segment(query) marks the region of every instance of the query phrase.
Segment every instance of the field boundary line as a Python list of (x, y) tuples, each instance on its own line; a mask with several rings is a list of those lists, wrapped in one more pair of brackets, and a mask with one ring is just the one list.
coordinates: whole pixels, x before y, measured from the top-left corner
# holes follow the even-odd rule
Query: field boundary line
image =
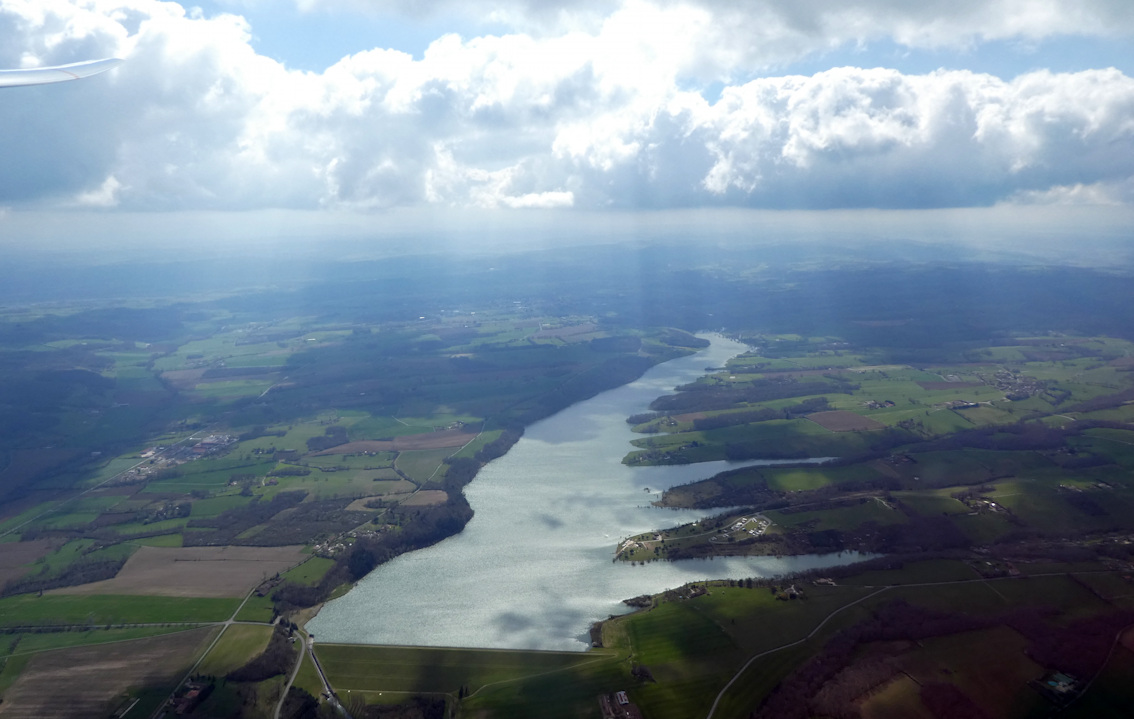
[[(870, 588), (878, 587), (874, 592), (832, 611), (804, 638), (760, 653), (750, 658), (734, 675), (718, 694), (705, 719), (711, 719), (724, 695), (755, 660), (809, 640), (829, 621), (837, 614), (855, 605), (889, 590), (911, 587), (923, 587), (962, 584), (984, 583), (991, 588), (990, 582), (997, 581), (1068, 575), (1070, 572), (1052, 572), (1030, 575), (995, 577), (945, 581), (887, 585), (879, 587), (875, 585), (842, 585), (840, 586)], [(1076, 572), (1076, 574), (1097, 574), (1112, 573), (1118, 570), (1091, 570), (1084, 572)]]
[[(27, 651), (17, 651), (0, 658), (9, 658), (17, 656), (28, 656), (48, 652), (95, 646), (100, 646), (163, 637), (218, 625), (214, 624), (203, 624), (201, 625), (181, 627), (169, 632), (151, 635), (97, 642), (39, 649)], [(104, 629), (97, 629), (93, 631), (107, 631)]]
[(397, 690), (389, 690), (385, 689), (381, 690), (373, 689), (345, 689), (341, 690), (349, 693), (376, 694), (380, 695), (385, 694), (393, 694), (417, 696), (420, 695), (431, 695), (449, 697), (453, 696), (451, 692), (435, 691), (419, 691)]
[(620, 661), (624, 658), (627, 659), (631, 656), (629, 653), (624, 657), (620, 657), (616, 654), (612, 654), (600, 657), (594, 659), (569, 666), (523, 676), (500, 680), (484, 684), (468, 694), (465, 698), (474, 696), (484, 689), (495, 686), (513, 682), (530, 680), (530, 679), (554, 674), (571, 670), (605, 661)]
[(1134, 628), (1134, 624), (1128, 624), (1120, 629), (1115, 635), (1105, 660), (1099, 668), (1084, 687), (1082, 691), (1060, 710), (1062, 712), (1083, 697), (1110, 663), (1114, 653), (1121, 640), (1122, 635), (1132, 628)]
[[(244, 598), (227, 619), (212, 625), (220, 628), (212, 642), (199, 656), (176, 685), (170, 694), (157, 708), (151, 715), (151, 719), (160, 715), (178, 690), (189, 679), (204, 660), (215, 648), (230, 626), (235, 623), (235, 618), (260, 585), (247, 592)], [(297, 564), (302, 564), (306, 559)]]
[[(450, 454), (445, 457), (437, 466), (426, 482), (432, 481), (443, 464), (445, 460), (451, 458), (477, 440), (482, 435), (484, 431), (482, 422), (482, 429), (470, 440)], [(417, 490), (412, 494), (416, 494), (420, 489), (420, 485)]]
[[(606, 661), (619, 662), (630, 657), (629, 652), (624, 656), (614, 652), (600, 654), (591, 659), (566, 666), (526, 675), (513, 677), (483, 684), (467, 694), (466, 698), (474, 696), (484, 689), (491, 687), (564, 672)], [(472, 652), (494, 651), (503, 653), (526, 652), (536, 652), (546, 654), (555, 654), (588, 657), (587, 653), (560, 651), (552, 651), (501, 649), (487, 649), (460, 647), (447, 648), (437, 647), (403, 647), (391, 645), (384, 645), (396, 648), (435, 649), (449, 651), (454, 650), (465, 650)], [(413, 693), (434, 694), (450, 696), (451, 692), (409, 692), (401, 690), (373, 689), (348, 689), (342, 688), (334, 691), (362, 691), (370, 693), (388, 692), (393, 693)], [(364, 645), (337, 643), (319, 643), (323, 646), (345, 646), (349, 647), (368, 646), (384, 646), (382, 645)]]
[(491, 647), (430, 646), (422, 645), (376, 644), (325, 641), (319, 641), (317, 645), (325, 647), (344, 647), (401, 650), (421, 650), (453, 652), (521, 653), (570, 656), (588, 656), (592, 654), (608, 656), (618, 656), (615, 652), (601, 648), (597, 651), (549, 650), (539, 649), (522, 649)]

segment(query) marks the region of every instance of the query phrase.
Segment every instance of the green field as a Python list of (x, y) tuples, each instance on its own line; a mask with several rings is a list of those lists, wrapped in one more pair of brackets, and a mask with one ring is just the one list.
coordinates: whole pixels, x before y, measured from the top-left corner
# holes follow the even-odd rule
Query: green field
[(274, 630), (272, 626), (246, 625), (235, 624), (227, 627), (217, 642), (197, 667), (197, 673), (218, 676), (223, 676), (241, 667), (264, 650)]
[(794, 419), (790, 420), (774, 420), (699, 432), (652, 436), (647, 439), (636, 439), (631, 443), (641, 449), (629, 453), (623, 462), (631, 465), (668, 464), (682, 464), (727, 459), (726, 447), (761, 448), (765, 455), (775, 458), (832, 457), (862, 452), (869, 448), (874, 432), (832, 432), (808, 420)]
[(462, 685), (472, 694), (462, 705), (471, 711), (490, 710), (493, 716), (510, 717), (540, 716), (561, 717), (585, 715), (597, 710), (597, 694), (616, 690), (625, 684), (624, 670), (617, 655), (604, 651), (573, 653), (385, 647), (316, 644), (316, 653), (336, 692), (345, 699), (352, 693), (364, 692), (368, 701), (380, 701), (379, 692), (394, 692), (393, 700), (400, 700), (402, 692), (457, 695)]
[(845, 465), (847, 466), (778, 468), (771, 468), (760, 470), (769, 488), (779, 491), (802, 491), (818, 489), (830, 485), (853, 481), (869, 480), (878, 476), (878, 472), (875, 468), (865, 465)]
[(0, 637), (5, 643), (0, 653), (0, 657), (20, 655), (61, 648), (109, 643), (185, 631), (184, 627), (141, 627), (81, 630), (40, 633), (11, 634)]
[(958, 490), (951, 488), (946, 489), (923, 491), (905, 491), (893, 492), (892, 496), (896, 500), (916, 513), (927, 516), (934, 515), (943, 515), (966, 514), (971, 511), (969, 507), (951, 496)]
[(422, 484), (431, 479), (437, 480), (439, 475), (443, 475), (442, 463), (445, 458), (453, 454), (457, 448), (444, 448), (446, 449), (406, 451), (400, 453), (397, 459), (396, 466), (413, 480)]
[[(806, 637), (825, 617), (871, 592), (858, 587), (805, 587), (806, 600), (779, 601), (765, 588), (741, 589), (713, 585), (708, 594), (689, 600), (667, 603), (651, 611), (620, 618), (615, 623), (625, 625), (634, 650), (634, 660), (649, 667), (657, 682), (637, 686), (630, 695), (652, 717), (675, 718), (700, 715), (748, 657), (789, 645)], [(789, 649), (773, 654), (774, 661), (754, 664), (728, 694), (723, 706), (747, 707), (738, 714), (743, 717), (752, 706), (750, 696), (760, 696), (785, 674), (784, 662), (795, 656), (804, 657), (800, 649)], [(862, 618), (866, 609), (856, 608), (838, 614), (841, 623)], [(838, 624), (824, 630), (822, 637), (829, 636)], [(721, 716), (738, 716), (727, 709)], [(672, 627), (683, 627), (679, 633)]]
[(160, 597), (102, 595), (83, 596), (74, 595), (18, 595), (0, 599), (0, 626), (70, 625), (71, 624), (93, 626), (128, 623), (214, 622), (226, 620), (239, 604), (240, 599)]
[(372, 455), (361, 454), (347, 455), (338, 455), (312, 456), (304, 458), (305, 466), (343, 470), (376, 470), (393, 474), (388, 468), (392, 468), (397, 452), (379, 452)]
[(256, 494), (269, 498), (283, 491), (305, 490), (314, 499), (329, 499), (343, 497), (355, 498), (388, 494), (412, 492), (417, 486), (402, 479), (391, 470), (352, 470), (337, 472), (324, 472), (316, 470), (305, 476), (279, 476), (277, 485), (267, 487), (261, 490), (255, 490)]
[(318, 583), (322, 578), (335, 564), (333, 560), (326, 558), (313, 556), (281, 575), (286, 580), (300, 584), (311, 585)]
[(247, 600), (241, 608), (236, 617), (236, 621), (261, 622), (271, 622), (275, 614), (270, 596), (261, 597), (253, 593)]
[(89, 539), (82, 539), (69, 542), (28, 565), (30, 569), (22, 579), (28, 581), (46, 580), (64, 575), (70, 568), (109, 560), (114, 561), (124, 561), (138, 548), (133, 544), (121, 544), (106, 546)]
[(1015, 606), (1049, 607), (1064, 613), (1069, 617), (1084, 616), (1112, 608), (1079, 583), (1063, 574), (1051, 576), (1020, 577), (930, 586), (899, 587), (889, 592), (891, 596), (904, 598), (919, 605), (947, 611), (963, 606), (969, 612), (976, 614), (996, 614)]
[(204, 517), (213, 517), (235, 508), (248, 504), (251, 499), (234, 493), (210, 498), (197, 500), (192, 503), (191, 517), (195, 518)]
[[(819, 642), (808, 641), (782, 650), (756, 660), (739, 674), (739, 679), (721, 697), (716, 716), (725, 717), (745, 717), (797, 666), (803, 663), (821, 646)], [(716, 699), (716, 694), (704, 698), (711, 703)]]
[(237, 380), (203, 383), (197, 383), (193, 393), (204, 398), (214, 399), (221, 398), (228, 399), (244, 397), (258, 397), (275, 382), (268, 380)]
[[(639, 685), (630, 694), (653, 718), (699, 716), (746, 658), (776, 650), (753, 663), (723, 697), (718, 717), (745, 717), (788, 673), (816, 651), (838, 629), (868, 617), (872, 607), (898, 599), (949, 612), (963, 606), (966, 611), (995, 617), (1011, 607), (1032, 606), (1053, 608), (1067, 618), (1084, 617), (1111, 609), (1079, 584), (1063, 575), (974, 582), (975, 573), (963, 562), (937, 561), (910, 563), (901, 570), (867, 573), (850, 578), (840, 587), (804, 586), (806, 599), (787, 602), (775, 600), (766, 588), (748, 589), (711, 586), (709, 594), (689, 600), (664, 603), (657, 608), (613, 620), (611, 629), (628, 635), (635, 661), (648, 665), (658, 684)], [(969, 695), (987, 698), (988, 706), (999, 708), (993, 716), (1005, 716), (1004, 707), (1037, 707), (1038, 696), (1025, 687), (1038, 668), (1001, 637), (1005, 632), (1019, 644), (1019, 635), (1001, 628), (972, 634), (947, 635), (923, 642), (916, 659), (927, 666), (951, 666), (950, 678)], [(829, 615), (832, 619), (815, 638), (802, 644), (788, 646), (805, 636)], [(878, 590), (856, 585), (900, 585), (875, 594), (859, 605), (852, 602)], [(986, 652), (973, 649), (981, 642), (990, 643)], [(928, 581), (934, 586), (915, 586)]]
[(412, 422), (399, 421), (393, 417), (373, 416), (368, 416), (351, 425), (349, 429), (349, 436), (352, 441), (365, 440), (374, 440), (391, 439), (395, 437), (416, 434), (423, 431), (423, 427), (413, 426)]
[[(683, 396), (680, 421), (660, 417), (640, 426), (630, 464), (687, 463), (713, 459), (839, 457), (830, 465), (754, 468), (667, 492), (667, 505), (717, 506), (728, 520), (763, 512), (775, 522), (766, 537), (736, 536), (728, 552), (810, 553), (816, 545), (939, 557), (849, 577), (835, 571), (838, 587), (798, 580), (803, 597), (789, 600), (786, 587), (745, 589), (715, 584), (695, 599), (658, 598), (658, 607), (606, 623), (603, 650), (579, 654), (327, 646), (318, 649), (339, 692), (386, 704), (418, 692), (463, 699), (461, 716), (594, 716), (598, 694), (624, 688), (654, 719), (700, 716), (747, 659), (764, 652), (725, 696), (721, 716), (747, 716), (772, 689), (835, 634), (891, 600), (989, 618), (1023, 607), (1041, 608), (1063, 623), (1134, 605), (1128, 581), (1090, 558), (1103, 546), (1121, 563), (1134, 525), (1134, 429), (1091, 425), (1091, 421), (1134, 422), (1134, 407), (1122, 393), (1132, 382), (1134, 344), (1121, 339), (1065, 336), (1066, 317), (1032, 316), (1027, 338), (1002, 326), (1003, 307), (989, 305), (939, 321), (940, 302), (891, 290), (894, 274), (871, 266), (861, 294), (841, 289), (815, 306), (805, 334), (790, 334), (791, 312), (759, 320), (775, 326), (742, 330), (754, 350), (695, 380)], [(6, 528), (38, 516), (6, 541), (40, 538), (57, 547), (38, 560), (43, 544), (11, 553), (11, 567), (30, 566), (29, 577), (80, 583), (84, 562), (109, 572), (140, 545), (175, 547), (194, 540), (272, 539), (325, 543), (370, 550), (384, 559), (403, 550), (417, 516), (459, 532), (462, 510), (445, 457), (473, 457), (503, 434), (639, 374), (652, 363), (686, 352), (665, 327), (636, 328), (598, 292), (551, 299), (523, 290), (470, 310), (446, 287), (393, 284), (376, 266), (383, 296), (322, 297), (319, 307), (299, 308), (290, 300), (315, 293), (297, 285), (278, 295), (196, 298), (177, 305), (151, 300), (129, 308), (52, 304), (7, 308), (2, 345), (6, 393), (22, 392), (0, 440), (0, 492), (13, 492)], [(0, 598), (0, 628), (66, 624), (75, 630), (0, 634), (0, 689), (10, 684), (31, 652), (172, 631), (176, 622), (222, 622), (238, 600), (54, 595)], [(1027, 647), (1009, 633), (989, 631), (922, 641), (918, 657), (968, 694), (1001, 666), (1016, 670)], [(349, 440), (390, 439), (456, 425), (483, 434), (463, 448), (315, 456), (320, 449)], [(378, 513), (342, 514), (353, 497), (393, 497), (443, 484), (451, 502), (423, 512), (389, 509), (381, 532), (352, 531)], [(265, 646), (270, 627), (233, 625), (200, 667), (203, 673), (225, 674)], [(202, 714), (246, 706), (269, 712), (278, 677), (254, 686), (220, 688)], [(885, 428), (831, 431), (804, 417), (818, 408), (844, 410), (880, 423)], [(1099, 708), (1108, 692), (1120, 701), (1131, 659), (1120, 652), (1100, 678)], [(314, 588), (335, 564), (315, 557), (283, 574), (286, 580)], [(267, 622), (276, 614), (271, 598), (253, 596), (242, 607), (240, 619)], [(188, 440), (214, 433), (246, 438), (205, 457)], [(717, 534), (710, 518), (672, 533), (670, 547)], [(676, 317), (668, 283), (647, 300), (659, 322)], [(281, 492), (303, 492), (306, 504), (261, 513)], [(316, 695), (323, 687), (306, 661), (298, 683)], [(776, 285), (787, 308), (807, 299), (792, 286)], [(140, 469), (84, 496), (77, 493), (135, 466)], [(1025, 577), (979, 580), (1010, 567)], [(629, 672), (644, 665), (657, 681), (641, 682)], [(965, 300), (964, 283), (951, 282), (951, 302)], [(740, 303), (731, 323), (758, 312)], [(701, 429), (727, 423), (730, 414), (755, 422)], [(152, 462), (140, 452), (164, 444)], [(126, 621), (158, 626), (113, 628)], [(830, 617), (813, 639), (797, 643)], [(219, 517), (226, 528), (201, 527)]]
[(866, 571), (840, 581), (843, 585), (875, 586), (884, 586), (922, 583), (972, 580), (979, 576), (966, 562), (955, 560), (925, 560), (905, 563), (900, 569)]
[(810, 531), (837, 530), (852, 530), (866, 522), (874, 522), (881, 525), (906, 522), (907, 518), (902, 512), (873, 499), (868, 499), (851, 506), (825, 510), (794, 512), (790, 514), (779, 511), (770, 511), (765, 514), (778, 526), (788, 528), (792, 528), (807, 524)]
[(325, 690), (321, 679), (312, 661), (308, 652), (305, 651), (299, 671), (296, 675), (293, 685), (308, 692), (310, 695), (318, 697)]
[(504, 430), (484, 430), (477, 437), (453, 455), (455, 457), (472, 457), (486, 445), (499, 438)]

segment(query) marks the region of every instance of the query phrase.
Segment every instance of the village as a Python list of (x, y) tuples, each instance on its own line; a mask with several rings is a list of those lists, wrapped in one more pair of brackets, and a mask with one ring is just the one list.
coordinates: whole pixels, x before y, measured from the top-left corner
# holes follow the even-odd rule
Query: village
[(615, 561), (652, 561), (666, 552), (667, 539), (671, 546), (680, 546), (679, 542), (683, 540), (703, 541), (706, 536), (711, 543), (725, 543), (760, 537), (768, 532), (773, 523), (766, 515), (758, 513), (750, 516), (742, 516), (729, 524), (712, 529), (706, 529), (698, 522), (668, 529), (634, 536), (622, 541), (618, 546), (615, 553)]

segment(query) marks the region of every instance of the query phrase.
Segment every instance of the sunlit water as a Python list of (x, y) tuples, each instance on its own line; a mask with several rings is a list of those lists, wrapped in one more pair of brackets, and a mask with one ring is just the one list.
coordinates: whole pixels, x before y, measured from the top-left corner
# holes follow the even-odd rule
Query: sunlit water
[(694, 379), (746, 349), (745, 345), (713, 335), (711, 348), (655, 367), (639, 380), (580, 403), (529, 427), (521, 440), (504, 456), (485, 466), (465, 491), (476, 514), (461, 533), (429, 548), (403, 555), (373, 571), (345, 596), (327, 604), (308, 627), (320, 641), (383, 644), (561, 650), (587, 649), (590, 623), (629, 610), (620, 600), (659, 591), (699, 579), (762, 576), (853, 561), (857, 553), (777, 558), (723, 558), (652, 563), (638, 566), (611, 562), (618, 540), (637, 533), (695, 520), (711, 513), (662, 509), (649, 505), (664, 488), (705, 478), (726, 469), (769, 462), (716, 462), (693, 465), (631, 468), (620, 464), (634, 437), (624, 418), (645, 409), (654, 398)]

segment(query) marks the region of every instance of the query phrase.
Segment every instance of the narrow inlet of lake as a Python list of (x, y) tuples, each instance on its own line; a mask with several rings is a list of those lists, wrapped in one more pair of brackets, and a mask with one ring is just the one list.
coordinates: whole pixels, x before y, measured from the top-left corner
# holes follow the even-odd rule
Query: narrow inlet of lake
[(524, 436), (506, 455), (485, 466), (464, 492), (476, 514), (462, 532), (432, 547), (405, 554), (377, 568), (346, 595), (327, 604), (307, 627), (322, 642), (556, 650), (583, 650), (589, 647), (587, 632), (591, 623), (629, 610), (620, 600), (704, 579), (764, 576), (857, 561), (858, 553), (820, 555), (657, 562), (636, 566), (612, 561), (618, 540), (633, 534), (696, 520), (715, 512), (660, 509), (649, 505), (664, 488), (708, 477), (726, 469), (772, 462), (715, 462), (692, 465), (630, 468), (620, 463), (635, 436), (624, 419), (645, 410), (653, 399), (693, 380), (748, 348), (742, 344), (713, 334), (709, 349), (655, 366), (637, 381), (577, 404), (529, 427)]

